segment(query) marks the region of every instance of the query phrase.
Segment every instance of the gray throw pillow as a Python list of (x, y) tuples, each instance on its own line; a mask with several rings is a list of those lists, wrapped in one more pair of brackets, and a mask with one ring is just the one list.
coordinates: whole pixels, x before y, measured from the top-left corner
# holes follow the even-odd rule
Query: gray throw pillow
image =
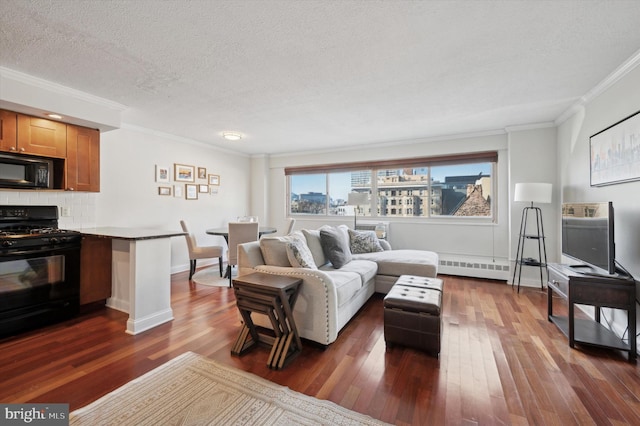
[(339, 269), (340, 268), (352, 260), (348, 239), (345, 237), (345, 233), (334, 227), (324, 226), (320, 228), (320, 235), (323, 252), (326, 257), (332, 264), (335, 269)]
[(376, 235), (375, 231), (356, 231), (349, 229), (348, 231), (350, 239), (350, 249), (352, 254), (356, 254), (378, 252), (384, 251)]

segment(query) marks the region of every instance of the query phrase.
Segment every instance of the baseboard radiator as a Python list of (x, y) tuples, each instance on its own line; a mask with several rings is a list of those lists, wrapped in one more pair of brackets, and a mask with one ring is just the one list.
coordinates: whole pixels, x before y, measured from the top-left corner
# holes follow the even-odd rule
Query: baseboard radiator
[(507, 259), (495, 259), (484, 257), (477, 257), (439, 254), (439, 262), (438, 273), (450, 275), (462, 276), (500, 280), (506, 281), (511, 279), (510, 274), (510, 267)]

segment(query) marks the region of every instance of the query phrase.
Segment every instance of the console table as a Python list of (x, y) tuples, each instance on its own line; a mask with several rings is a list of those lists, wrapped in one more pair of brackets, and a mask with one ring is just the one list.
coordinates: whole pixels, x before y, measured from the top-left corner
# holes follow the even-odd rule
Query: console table
[[(568, 337), (570, 347), (574, 348), (576, 343), (616, 349), (627, 351), (629, 361), (633, 361), (637, 358), (636, 337), (636, 303), (635, 298), (636, 288), (635, 281), (631, 278), (622, 278), (585, 275), (571, 269), (568, 265), (556, 264), (548, 264), (548, 320), (556, 325)], [(600, 323), (602, 307), (626, 310), (628, 314), (628, 326), (627, 333), (629, 344), (625, 342), (611, 331)], [(595, 307), (595, 319), (575, 319), (574, 314), (575, 304), (590, 305)], [(553, 293), (557, 294), (568, 302), (568, 317), (553, 315)]]
[[(231, 351), (231, 355), (241, 355), (261, 341), (271, 345), (272, 347), (267, 363), (269, 368), (280, 369), (289, 364), (301, 351), (302, 347), (301, 342), (292, 313), (302, 280), (297, 278), (259, 273), (253, 273), (233, 279), (233, 284), (238, 309), (243, 319), (244, 323)], [(270, 320), (273, 330), (273, 336), (268, 334), (259, 332), (251, 317), (254, 312), (266, 315)]]

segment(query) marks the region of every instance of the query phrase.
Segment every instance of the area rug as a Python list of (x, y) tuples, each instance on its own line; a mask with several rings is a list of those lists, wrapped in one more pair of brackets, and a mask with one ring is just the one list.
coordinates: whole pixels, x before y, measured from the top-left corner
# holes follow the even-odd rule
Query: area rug
[(227, 366), (191, 352), (187, 352), (108, 394), (87, 406), (72, 412), (70, 416), (70, 425), (154, 425), (352, 425), (381, 425), (386, 424), (367, 416), (344, 408), (330, 401), (316, 399), (246, 372)]
[(196, 271), (192, 277), (192, 281), (198, 284), (206, 286), (229, 287), (229, 279), (220, 277), (218, 265), (213, 267), (203, 269)]

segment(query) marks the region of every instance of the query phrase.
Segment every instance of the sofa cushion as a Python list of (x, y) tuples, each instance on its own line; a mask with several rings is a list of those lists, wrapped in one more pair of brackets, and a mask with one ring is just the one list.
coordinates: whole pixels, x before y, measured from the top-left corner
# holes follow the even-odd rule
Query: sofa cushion
[[(362, 281), (362, 285), (375, 278), (378, 268), (376, 263), (368, 260), (360, 259), (351, 259), (353, 260), (346, 264), (339, 270), (346, 272), (354, 272), (359, 274)], [(328, 265), (320, 269), (325, 270), (332, 270), (331, 266)]]
[(393, 250), (371, 253), (353, 255), (353, 259), (364, 259), (376, 262), (378, 266), (377, 274), (389, 276), (414, 275), (428, 277), (437, 277), (438, 257), (437, 253), (429, 251), (405, 249)]
[(289, 261), (293, 267), (301, 267), (303, 268), (318, 269), (315, 263), (311, 252), (307, 246), (306, 241), (303, 236), (290, 239), (286, 246), (286, 250)]
[(352, 259), (349, 246), (348, 233), (341, 229), (329, 226), (322, 226), (320, 229), (320, 237), (324, 255), (330, 261), (334, 268), (339, 269), (346, 264)]
[(260, 240), (260, 248), (266, 265), (291, 267), (291, 265), (287, 253), (286, 245), (294, 238), (304, 238), (302, 234), (298, 230), (290, 235), (273, 237), (262, 237)]
[(308, 247), (312, 254), (315, 264), (319, 267), (324, 265), (328, 262), (324, 254), (321, 243), (320, 234), (320, 230), (311, 230), (303, 229), (302, 232), (306, 240)]
[(384, 251), (374, 231), (356, 231), (349, 229), (348, 232), (350, 240), (350, 250), (352, 254), (370, 253)]

